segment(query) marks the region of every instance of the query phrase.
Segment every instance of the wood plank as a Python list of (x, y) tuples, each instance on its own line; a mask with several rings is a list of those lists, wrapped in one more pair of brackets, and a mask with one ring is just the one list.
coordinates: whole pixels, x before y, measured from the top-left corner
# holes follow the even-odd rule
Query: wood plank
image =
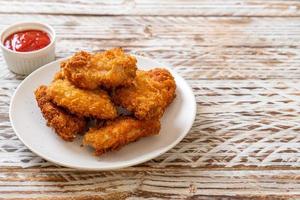
[(50, 199), (57, 198), (66, 199), (71, 197), (75, 199), (82, 199), (86, 195), (91, 198), (105, 198), (119, 199), (117, 197), (124, 199), (134, 199), (138, 198), (145, 199), (184, 199), (188, 198), (192, 199), (205, 198), (205, 196), (211, 196), (223, 198), (242, 198), (248, 196), (259, 199), (265, 198), (272, 195), (275, 199), (280, 196), (284, 197), (295, 198), (300, 195), (300, 182), (299, 178), (300, 174), (300, 170), (230, 170), (221, 168), (213, 170), (185, 169), (169, 169), (162, 170), (139, 168), (127, 168), (127, 169), (110, 172), (97, 172), (79, 171), (67, 169), (63, 170), (59, 169), (0, 169), (0, 199), (13, 199), (20, 198), (27, 199), (31, 198), (44, 199)]
[(260, 0), (228, 0), (224, 1), (220, 0), (213, 0), (215, 1), (205, 0), (200, 1), (194, 0), (178, 0), (174, 1), (160, 0), (149, 1), (145, 0), (124, 0), (107, 1), (103, 0), (99, 1), (95, 1), (74, 0), (70, 1), (64, 0), (57, 0), (53, 1), (47, 0), (32, 0), (16, 1), (0, 0), (0, 12), (5, 13), (48, 14), (81, 15), (160, 15), (164, 16), (171, 15), (200, 16), (284, 16), (300, 16), (300, 2), (293, 0), (270, 0), (266, 1)]

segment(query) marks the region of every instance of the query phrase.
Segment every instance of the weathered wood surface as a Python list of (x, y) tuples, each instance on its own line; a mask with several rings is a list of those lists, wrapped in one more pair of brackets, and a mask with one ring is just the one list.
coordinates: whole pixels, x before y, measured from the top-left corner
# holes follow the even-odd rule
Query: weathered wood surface
[(276, 199), (286, 197), (293, 198), (300, 197), (300, 183), (298, 170), (275, 170), (271, 171), (267, 170), (217, 170), (173, 169), (158, 170), (145, 168), (135, 167), (120, 171), (102, 172), (92, 172), (76, 171), (68, 169), (6, 169), (0, 170), (0, 199), (15, 198), (29, 198), (41, 197), (41, 192), (43, 192), (43, 198), (38, 199), (55, 199), (59, 198), (66, 199), (73, 197), (72, 199), (90, 199), (94, 198), (113, 199), (154, 199), (158, 198), (175, 199), (207, 199), (209, 196), (229, 199), (234, 198), (251, 199), (255, 198)]
[(111, 1), (101, 0), (94, 0), (90, 1), (80, 0), (28, 0), (18, 1), (0, 0), (1, 5), (0, 10), (3, 13), (17, 13), (36, 14), (40, 13), (44, 14), (85, 15), (160, 15), (167, 16), (171, 15), (194, 16), (202, 15), (203, 16), (300, 16), (300, 2), (296, 0), (269, 0), (265, 1), (259, 0), (212, 0), (214, 1), (208, 0), (176, 0), (172, 1), (166, 0), (115, 0)]
[(57, 32), (57, 58), (65, 57), (81, 49), (96, 51), (117, 46), (124, 47), (127, 51), (152, 57), (169, 64), (190, 83), (196, 96), (198, 108), (196, 120), (190, 132), (184, 140), (174, 148), (161, 156), (141, 165), (117, 171), (101, 172), (89, 172), (57, 167), (32, 153), (18, 139), (11, 128), (8, 115), (9, 101), (15, 89), (24, 77), (16, 75), (8, 71), (1, 55), (0, 64), (0, 199), (71, 199), (149, 199), (207, 199), (211, 197), (222, 199), (275, 199), (300, 198), (300, 83), (300, 1), (259, 0), (175, 1), (100, 1), (30, 0), (32, 1), (0, 1), (0, 29), (12, 23), (24, 20), (38, 20), (51, 24)]

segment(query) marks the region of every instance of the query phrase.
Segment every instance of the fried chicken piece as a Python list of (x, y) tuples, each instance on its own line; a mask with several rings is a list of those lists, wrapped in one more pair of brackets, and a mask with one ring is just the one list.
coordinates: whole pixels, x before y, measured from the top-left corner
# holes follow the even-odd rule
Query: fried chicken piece
[(142, 120), (142, 119), (161, 118), (167, 106), (172, 102), (175, 97), (176, 84), (174, 79), (169, 71), (165, 69), (158, 68), (148, 71), (138, 70), (135, 80), (131, 86), (117, 89), (113, 95), (113, 99), (115, 103), (124, 107), (129, 111), (134, 113), (135, 117)]
[(48, 126), (53, 128), (55, 131), (63, 140), (68, 141), (73, 141), (78, 133), (80, 133), (84, 131), (86, 124), (85, 118), (81, 118), (73, 115), (67, 112), (61, 108), (52, 103), (47, 95), (47, 87), (45, 86), (40, 86), (35, 92), (36, 102), (37, 100), (38, 105), (40, 108), (44, 118), (46, 119), (47, 123)]
[(64, 79), (57, 79), (52, 82), (48, 88), (47, 92), (51, 99), (54, 103), (65, 108), (70, 111), (70, 112), (79, 116), (90, 117), (94, 117), (100, 119), (113, 119), (117, 117), (117, 112), (116, 108), (111, 101), (109, 96), (106, 91), (98, 89), (99, 90), (85, 90), (78, 88), (71, 84), (68, 80)]
[(54, 81), (61, 79), (63, 79), (61, 80), (65, 79), (65, 76), (63, 71), (61, 70), (56, 73), (55, 74), (53, 80)]
[(159, 119), (155, 119), (147, 121), (141, 121), (133, 118), (127, 117), (122, 117), (110, 122), (109, 122), (104, 126), (98, 129), (92, 128), (84, 135), (83, 144), (88, 145), (92, 147), (96, 150), (94, 155), (100, 155), (108, 151), (116, 150), (129, 143), (137, 140), (142, 137), (158, 134), (160, 130), (160, 123)]
[(100, 85), (107, 88), (112, 88), (112, 87), (129, 85), (133, 81), (137, 69), (136, 65), (136, 61), (135, 57), (125, 54), (121, 48), (115, 48), (110, 50), (93, 54), (83, 51), (78, 52), (66, 61), (61, 63), (61, 67), (65, 76), (69, 79), (68, 80), (78, 87), (86, 89), (95, 89)]

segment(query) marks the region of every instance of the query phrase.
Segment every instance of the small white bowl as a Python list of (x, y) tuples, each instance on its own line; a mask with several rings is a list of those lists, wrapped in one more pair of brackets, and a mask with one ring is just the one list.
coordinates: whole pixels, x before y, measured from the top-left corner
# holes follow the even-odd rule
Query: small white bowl
[[(0, 44), (3, 54), (3, 55), (8, 67), (8, 69), (18, 74), (22, 74), (27, 75), (29, 74), (38, 68), (54, 60), (55, 58), (55, 45), (56, 35), (54, 29), (50, 26), (46, 24), (38, 22), (22, 22), (11, 25), (3, 30), (0, 35)], [(50, 40), (50, 44), (43, 48), (38, 50), (27, 52), (19, 52), (11, 50), (7, 48), (3, 45), (4, 41), (7, 37), (13, 33), (18, 32), (25, 30), (40, 30), (45, 32), (49, 34)]]

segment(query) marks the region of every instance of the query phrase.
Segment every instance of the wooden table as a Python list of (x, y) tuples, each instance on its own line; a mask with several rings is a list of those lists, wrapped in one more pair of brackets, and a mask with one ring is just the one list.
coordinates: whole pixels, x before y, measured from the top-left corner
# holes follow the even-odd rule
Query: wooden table
[(206, 199), (212, 197), (223, 199), (271, 199), (300, 198), (300, 27), (300, 1), (292, 0), (217, 0), (213, 1), (179, 0), (173, 1), (119, 0), (111, 1), (55, 0), (26, 0), (20, 1), (0, 0), (0, 30), (12, 23), (24, 20), (36, 20), (48, 23), (54, 27), (57, 32), (57, 58), (68, 56), (79, 50), (98, 51), (113, 47), (120, 46), (131, 52), (148, 56), (172, 65), (174, 70), (184, 77), (192, 87), (196, 97), (198, 108), (196, 120), (187, 137), (174, 148), (161, 156), (144, 164), (116, 171), (92, 172), (59, 167), (44, 160), (27, 149), (17, 137), (11, 127), (8, 112), (11, 96), (24, 77), (9, 72), (1, 54), (0, 59), (0, 199), (125, 199)]

